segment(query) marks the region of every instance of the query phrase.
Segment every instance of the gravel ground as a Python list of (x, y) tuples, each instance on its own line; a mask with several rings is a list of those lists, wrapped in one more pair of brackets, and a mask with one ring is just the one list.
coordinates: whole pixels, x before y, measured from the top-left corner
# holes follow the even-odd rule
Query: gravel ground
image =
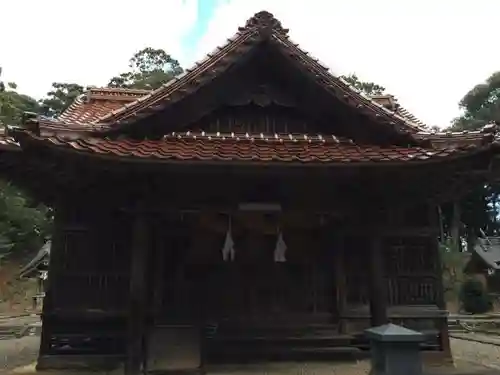
[[(219, 366), (213, 369), (208, 369), (211, 375), (258, 375), (262, 374), (273, 375), (331, 375), (335, 374), (348, 375), (364, 375), (368, 374), (370, 366), (368, 361), (361, 361), (357, 363), (340, 363), (336, 364), (320, 363), (276, 363), (234, 366)], [(452, 370), (448, 367), (442, 369), (434, 367), (428, 372), (434, 374), (459, 375), (500, 375), (500, 347), (486, 344), (455, 339), (451, 339), (451, 345), (456, 361), (456, 369)], [(15, 374), (34, 374), (33, 366), (27, 366), (35, 363), (40, 338), (36, 336), (30, 336), (19, 339), (0, 340), (0, 375)], [(62, 372), (44, 372), (45, 375), (56, 374), (60, 375)], [(111, 372), (111, 375), (122, 374), (121, 370)]]
[(16, 367), (27, 365), (35, 361), (37, 357), (39, 345), (39, 337), (33, 336), (28, 336), (18, 339), (0, 340), (0, 374), (6, 374)]
[[(472, 362), (498, 369), (498, 373), (500, 374), (500, 346), (496, 346), (477, 342), (454, 339), (450, 339), (451, 346), (454, 358), (465, 361)], [(471, 339), (474, 335), (470, 335)]]

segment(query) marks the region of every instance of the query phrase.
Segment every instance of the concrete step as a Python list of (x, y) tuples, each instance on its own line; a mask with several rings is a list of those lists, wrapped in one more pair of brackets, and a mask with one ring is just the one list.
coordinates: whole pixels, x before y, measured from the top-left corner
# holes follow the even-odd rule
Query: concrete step
[(224, 347), (238, 347), (246, 349), (252, 349), (253, 347), (266, 346), (275, 346), (283, 348), (323, 348), (348, 347), (352, 345), (352, 337), (340, 338), (341, 337), (315, 338), (284, 338), (256, 337), (234, 338), (229, 338), (224, 337), (220, 338), (215, 338), (207, 342), (210, 344), (208, 345)]
[(4, 325), (0, 325), (0, 339), (7, 339), (18, 338), (23, 337), (26, 333), (27, 332), (28, 326), (16, 326)]
[(207, 356), (211, 362), (247, 362), (270, 361), (308, 361), (313, 360), (340, 361), (366, 358), (368, 352), (352, 347), (287, 347), (272, 345), (262, 345), (250, 348), (244, 348), (237, 346), (226, 346), (221, 350), (211, 347), (207, 347)]

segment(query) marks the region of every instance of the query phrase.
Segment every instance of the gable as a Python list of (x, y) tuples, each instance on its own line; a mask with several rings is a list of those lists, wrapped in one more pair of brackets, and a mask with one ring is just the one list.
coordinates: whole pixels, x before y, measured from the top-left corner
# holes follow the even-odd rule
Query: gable
[(354, 111), (360, 116), (367, 118), (381, 129), (388, 129), (395, 134), (400, 133), (416, 133), (420, 128), (410, 120), (387, 108), (351, 87), (342, 79), (331, 74), (328, 69), (302, 50), (289, 39), (287, 30), (282, 27), (280, 22), (267, 12), (259, 12), (247, 22), (246, 26), (239, 29), (235, 36), (229, 40), (227, 44), (219, 48), (192, 68), (163, 86), (129, 105), (123, 107), (100, 118), (98, 122), (102, 124), (107, 124), (116, 131), (129, 127), (157, 113), (172, 107), (189, 97), (198, 95), (205, 86), (213, 84), (219, 78), (241, 64), (260, 48), (265, 45), (286, 61), (286, 65), (295, 71), (296, 76), (312, 83), (318, 88), (329, 95), (330, 100), (341, 102), (343, 106)]
[[(222, 126), (227, 132), (280, 133), (287, 133), (291, 131), (306, 134), (334, 134), (341, 137), (350, 138), (362, 143), (412, 144), (406, 132), (396, 131), (392, 126), (377, 122), (344, 103), (308, 77), (268, 41), (261, 41), (223, 73), (218, 75), (191, 95), (186, 95), (180, 100), (165, 106), (156, 111), (151, 111), (131, 122), (121, 122), (109, 135), (155, 139), (172, 132), (200, 130), (211, 131), (210, 122), (233, 122), (233, 127)], [(291, 125), (302, 122), (303, 126)], [(268, 122), (276, 125), (267, 126)], [(214, 117), (216, 112), (220, 118)]]

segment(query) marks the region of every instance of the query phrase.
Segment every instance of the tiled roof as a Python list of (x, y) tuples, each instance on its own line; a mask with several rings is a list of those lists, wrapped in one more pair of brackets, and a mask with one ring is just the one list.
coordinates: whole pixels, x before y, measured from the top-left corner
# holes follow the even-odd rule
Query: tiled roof
[(96, 155), (140, 159), (149, 159), (163, 161), (215, 161), (238, 162), (272, 162), (311, 164), (329, 164), (398, 163), (403, 162), (412, 163), (445, 160), (451, 157), (466, 155), (483, 148), (472, 146), (436, 149), (393, 147), (364, 146), (356, 145), (352, 141), (339, 139), (334, 136), (280, 135), (252, 135), (188, 133), (174, 133), (161, 140), (151, 141), (114, 140), (99, 138), (70, 139), (59, 137), (38, 137), (31, 134), (23, 133), (28, 140), (36, 141), (40, 145)]
[(300, 67), (313, 79), (334, 95), (359, 111), (404, 131), (417, 132), (422, 129), (418, 124), (394, 111), (388, 109), (355, 88), (342, 78), (332, 75), (327, 67), (311, 56), (292, 42), (288, 36), (288, 30), (284, 29), (279, 21), (274, 18), (272, 14), (263, 11), (256, 14), (248, 20), (245, 27), (240, 28), (236, 34), (223, 46), (219, 47), (192, 68), (168, 82), (158, 89), (122, 107), (104, 115), (97, 121), (108, 123), (124, 122), (132, 120), (138, 116), (145, 116), (149, 112), (161, 110), (165, 106), (175, 102), (194, 92), (220, 74), (225, 71), (262, 40), (267, 40), (283, 52), (283, 54)]
[[(135, 101), (137, 97), (145, 96), (150, 91), (142, 90), (99, 88), (95, 88), (90, 90), (76, 100), (60, 118), (65, 119), (69, 122), (41, 117), (38, 120), (42, 134), (48, 136), (61, 135), (76, 138), (82, 137), (81, 131), (102, 129), (105, 125), (77, 120), (84, 118), (95, 121), (105, 108), (111, 108)], [(447, 132), (421, 131), (413, 135), (418, 140), (427, 140), (435, 148), (441, 148), (462, 147), (470, 144), (479, 146), (492, 141), (495, 136), (495, 129), (490, 129), (486, 131), (484, 129), (479, 131)], [(0, 128), (0, 148), (10, 148), (19, 146), (12, 137), (6, 137), (3, 133), (3, 128)], [(391, 95), (383, 95), (374, 97), (381, 105), (395, 107), (396, 100)]]
[(409, 111), (398, 103), (398, 101), (393, 95), (387, 94), (383, 94), (379, 95), (370, 95), (371, 99), (378, 103), (382, 105), (389, 110), (393, 111), (401, 116), (405, 118), (409, 121), (419, 126), (422, 131), (427, 127), (425, 123), (420, 120)]
[[(73, 144), (66, 139), (56, 136), (72, 137), (74, 143), (91, 145), (97, 142), (105, 148), (97, 148), (97, 152), (103, 153), (109, 141), (109, 147), (119, 147), (123, 143), (131, 156), (136, 154), (129, 149), (133, 142), (100, 140), (89, 138), (88, 130), (105, 130), (117, 122), (125, 122), (150, 111), (161, 110), (164, 106), (179, 100), (197, 90), (227, 69), (257, 43), (265, 39), (281, 50), (283, 54), (334, 95), (364, 113), (399, 129), (410, 132), (417, 140), (428, 141), (421, 144), (430, 147), (426, 152), (436, 152), (441, 155), (452, 149), (463, 150), (467, 145), (478, 146), (493, 142), (495, 134), (482, 132), (458, 133), (440, 133), (426, 132), (421, 121), (397, 104), (393, 96), (387, 95), (369, 97), (358, 91), (341, 78), (332, 75), (327, 68), (301, 49), (289, 39), (288, 33), (270, 13), (260, 12), (248, 20), (246, 26), (239, 29), (235, 36), (189, 70), (170, 81), (157, 90), (152, 91), (108, 88), (93, 88), (78, 98), (57, 120), (44, 118), (39, 118), (38, 123), (41, 135), (48, 137), (48, 141), (68, 145)], [(166, 139), (158, 151), (160, 155), (168, 155), (166, 148), (172, 147), (172, 159), (177, 155), (176, 147), (188, 141), (182, 137), (173, 143)], [(0, 134), (0, 147), (18, 145), (13, 139)], [(203, 145), (208, 142), (211, 147), (217, 143), (214, 139), (199, 139), (195, 141)], [(257, 154), (254, 158), (260, 158), (260, 142), (254, 150)], [(315, 147), (330, 147), (329, 145), (314, 143)], [(343, 143), (335, 146), (340, 150), (347, 146)], [(235, 150), (243, 143), (235, 142)], [(232, 142), (225, 142), (221, 150)], [(146, 142), (136, 146), (152, 145)], [(297, 150), (290, 146), (289, 151)], [(382, 150), (393, 150), (397, 148), (381, 149)], [(364, 146), (361, 151), (368, 149)], [(332, 156), (331, 161), (337, 160)], [(302, 141), (297, 140), (299, 146)], [(317, 157), (311, 154), (312, 159)]]
[(474, 250), (484, 261), (491, 269), (498, 270), (500, 269), (500, 237), (488, 237), (486, 238), (478, 238), (476, 243), (473, 248)]
[[(99, 119), (115, 110), (122, 108), (126, 104), (135, 102), (137, 99), (147, 95), (153, 91), (149, 90), (126, 89), (116, 88), (93, 88), (88, 91), (79, 97), (56, 119), (40, 118), (40, 124), (48, 130), (75, 130), (73, 131), (85, 130), (106, 129), (106, 125), (99, 126)], [(423, 123), (401, 106), (395, 105), (396, 101), (392, 95), (377, 95), (371, 97), (374, 101), (387, 108), (424, 127)]]
[(53, 125), (62, 124), (72, 126), (76, 129), (80, 126), (82, 129), (95, 128), (94, 124), (100, 117), (104, 116), (112, 111), (120, 108), (127, 104), (135, 101), (149, 92), (144, 90), (109, 88), (93, 88), (88, 91), (79, 97), (60, 115), (56, 121), (53, 121)]
[(481, 146), (492, 142), (498, 139), (498, 132), (497, 127), (492, 125), (493, 126), (487, 126), (480, 130), (474, 131), (468, 131), (452, 132), (448, 131), (442, 132), (429, 131), (425, 132), (423, 131), (415, 134), (414, 137), (418, 140), (425, 141), (429, 141), (434, 148), (453, 147), (459, 147), (469, 145)]
[(49, 240), (44, 244), (34, 258), (19, 271), (19, 277), (24, 278), (28, 278), (38, 276), (38, 272), (46, 270), (49, 262), (51, 247), (51, 241)]

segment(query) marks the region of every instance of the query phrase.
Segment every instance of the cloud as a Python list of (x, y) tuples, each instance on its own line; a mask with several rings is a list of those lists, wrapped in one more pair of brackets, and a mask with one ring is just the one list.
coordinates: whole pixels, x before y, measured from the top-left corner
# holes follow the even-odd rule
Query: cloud
[(500, 68), (500, 50), (490, 45), (496, 34), (496, 15), (500, 13), (500, 2), (496, 0), (457, 1), (453, 0), (422, 0), (418, 1), (384, 0), (375, 1), (369, 0), (314, 0), (300, 1), (278, 0), (229, 0), (216, 9), (204, 35), (197, 45), (197, 59), (223, 43), (253, 14), (261, 10), (268, 10), (274, 14), (290, 32), (291, 38), (303, 48), (328, 65), (335, 74), (357, 73), (360, 78), (378, 83), (386, 87), (389, 92), (397, 96), (404, 106), (429, 125), (447, 126), (451, 120), (459, 114), (458, 102), (467, 91)]
[(37, 1), (27, 0), (3, 1), (1, 8), (3, 33), (0, 39), (0, 64), (3, 68), (5, 81), (15, 80), (20, 91), (38, 97), (43, 96), (50, 88), (52, 82), (75, 82), (84, 85), (105, 85), (111, 77), (127, 69), (129, 57), (142, 48), (148, 46), (164, 49), (180, 60), (184, 58), (182, 42), (183, 38), (196, 22), (197, 0), (143, 0), (139, 2), (131, 0), (90, 0), (82, 1), (52, 0)]

